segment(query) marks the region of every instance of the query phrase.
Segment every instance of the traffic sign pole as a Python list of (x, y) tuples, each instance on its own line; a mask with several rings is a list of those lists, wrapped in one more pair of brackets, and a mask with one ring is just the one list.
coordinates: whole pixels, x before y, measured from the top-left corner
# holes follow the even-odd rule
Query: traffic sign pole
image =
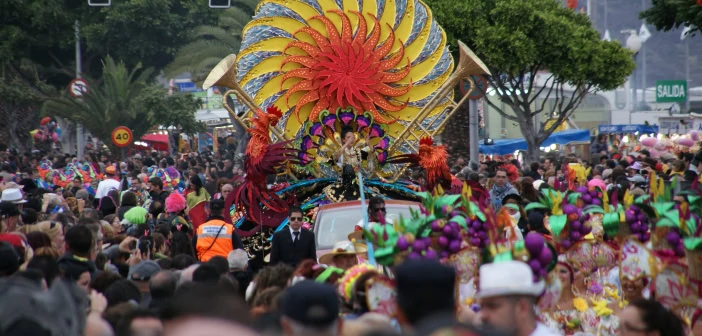
[[(75, 22), (75, 42), (76, 64), (76, 78), (81, 78), (82, 74), (82, 61), (81, 56), (80, 33), (80, 24), (77, 19)], [(76, 122), (76, 152), (78, 160), (82, 162), (84, 154), (84, 132), (82, 124)]]

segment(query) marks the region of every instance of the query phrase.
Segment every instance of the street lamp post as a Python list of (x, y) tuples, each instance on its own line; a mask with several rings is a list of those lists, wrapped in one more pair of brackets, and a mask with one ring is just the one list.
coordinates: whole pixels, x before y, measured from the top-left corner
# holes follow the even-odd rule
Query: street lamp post
[[(637, 32), (631, 28), (627, 30), (622, 30), (621, 33), (628, 33), (630, 37), (626, 38), (625, 47), (626, 48), (634, 53), (634, 59), (636, 63), (636, 61), (638, 52), (640, 51), (642, 46), (642, 42)], [(629, 113), (629, 124), (631, 124), (631, 114), (636, 110), (637, 98), (637, 90), (636, 75), (637, 69), (635, 68), (630, 78), (630, 83), (632, 87), (632, 96), (631, 103), (632, 101), (631, 109)]]
[(688, 90), (686, 98), (686, 113), (690, 114), (690, 100), (691, 102), (690, 91), (691, 86), (690, 83), (690, 64), (689, 60), (690, 56), (689, 51), (690, 53), (690, 44), (689, 39), (685, 39), (685, 77), (687, 85), (685, 86), (689, 89)]

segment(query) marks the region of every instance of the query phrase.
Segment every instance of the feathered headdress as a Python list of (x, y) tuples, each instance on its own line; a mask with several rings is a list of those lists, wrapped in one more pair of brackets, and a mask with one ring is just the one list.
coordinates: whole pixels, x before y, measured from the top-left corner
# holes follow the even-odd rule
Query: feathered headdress
[(266, 112), (269, 114), (269, 118), (271, 118), (271, 125), (273, 126), (277, 125), (278, 120), (282, 117), (283, 113), (282, 112), (277, 106), (273, 105), (272, 105), (267, 108)]
[(511, 183), (514, 183), (518, 181), (519, 177), (519, 172), (517, 167), (513, 164), (509, 163), (506, 163), (501, 165), (500, 164), (499, 168), (506, 170), (508, 178)]

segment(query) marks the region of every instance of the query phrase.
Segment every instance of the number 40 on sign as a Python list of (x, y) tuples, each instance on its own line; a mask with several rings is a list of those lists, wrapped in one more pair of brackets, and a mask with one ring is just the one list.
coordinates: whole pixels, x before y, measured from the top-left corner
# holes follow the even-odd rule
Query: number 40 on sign
[(125, 147), (129, 146), (132, 142), (132, 131), (128, 128), (124, 126), (120, 126), (115, 128), (112, 132), (111, 137), (113, 144), (118, 147)]

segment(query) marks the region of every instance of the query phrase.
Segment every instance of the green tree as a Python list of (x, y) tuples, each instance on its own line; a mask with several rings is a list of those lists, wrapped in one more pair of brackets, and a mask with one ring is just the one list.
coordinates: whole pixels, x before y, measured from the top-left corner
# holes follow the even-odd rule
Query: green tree
[(667, 31), (675, 29), (684, 26), (691, 26), (690, 34), (702, 32), (702, 2), (695, 0), (652, 0), (653, 6), (650, 8), (641, 12), (639, 16), (648, 23), (654, 25), (658, 30)]
[(208, 24), (195, 28), (186, 45), (179, 49), (173, 62), (166, 67), (165, 71), (167, 75), (172, 77), (184, 73), (191, 73), (194, 80), (198, 82), (204, 80), (211, 69), (226, 56), (233, 53), (238, 53), (241, 45), (242, 30), (251, 19), (258, 0), (238, 0), (233, 4), (234, 6), (222, 12), (215, 25)]
[[(0, 130), (0, 143), (5, 147), (15, 148), (20, 152), (26, 152), (31, 149), (32, 140), (29, 135), (32, 130), (36, 129), (39, 125), (39, 111), (41, 106), (40, 95), (33, 89), (25, 85), (24, 81), (14, 74), (10, 72), (0, 75), (0, 120), (3, 120), (3, 126)], [(25, 78), (32, 78), (32, 85), (39, 88), (44, 91), (51, 91), (46, 84), (41, 82), (36, 76), (31, 74), (33, 69), (29, 63), (21, 67), (25, 73)]]
[[(623, 84), (634, 69), (632, 54), (617, 43), (602, 41), (586, 15), (580, 14), (564, 7), (552, 0), (465, 0), (457, 2), (452, 0), (427, 0), (429, 5), (438, 21), (446, 31), (454, 51), (457, 39), (463, 40), (485, 63), (493, 74), (488, 80), (489, 85), (497, 91), (500, 100), (509, 110), (488, 100), (491, 112), (495, 111), (507, 119), (517, 123), (528, 145), (527, 161), (538, 160), (540, 144), (567, 118), (572, 114), (587, 94), (600, 90), (612, 90)], [(536, 115), (546, 115), (556, 120), (553, 124), (535, 123)], [(543, 86), (536, 84), (537, 73), (546, 71), (548, 79)]]
[(89, 132), (111, 148), (113, 153), (117, 153), (111, 142), (111, 131), (118, 126), (125, 126), (131, 129), (136, 140), (156, 126), (177, 127), (188, 131), (201, 129), (202, 125), (196, 121), (194, 116), (198, 103), (192, 96), (177, 94), (169, 97), (166, 89), (150, 81), (152, 69), (142, 70), (140, 65), (129, 71), (123, 62), (118, 63), (109, 57), (104, 62), (103, 73), (100, 81), (88, 79), (89, 90), (79, 101), (66, 94), (46, 101), (43, 107), (44, 114), (58, 116), (82, 124)]
[[(154, 68), (153, 76), (158, 75), (163, 68), (172, 61), (178, 49), (187, 42), (188, 37), (194, 28), (217, 20), (220, 11), (208, 7), (206, 2), (199, 0), (125, 0), (113, 1), (111, 7), (90, 7), (85, 0), (54, 1), (50, 0), (2, 0), (0, 4), (0, 66), (16, 75), (30, 87), (34, 85), (31, 78), (25, 78), (20, 68), (21, 63), (28, 60), (36, 65), (40, 80), (63, 90), (75, 76), (75, 21), (80, 20), (83, 63), (83, 74), (96, 79), (102, 72), (101, 60), (110, 55), (118, 61), (123, 61), (129, 69), (141, 64), (146, 68)], [(46, 97), (46, 93), (41, 92), (41, 96)]]

